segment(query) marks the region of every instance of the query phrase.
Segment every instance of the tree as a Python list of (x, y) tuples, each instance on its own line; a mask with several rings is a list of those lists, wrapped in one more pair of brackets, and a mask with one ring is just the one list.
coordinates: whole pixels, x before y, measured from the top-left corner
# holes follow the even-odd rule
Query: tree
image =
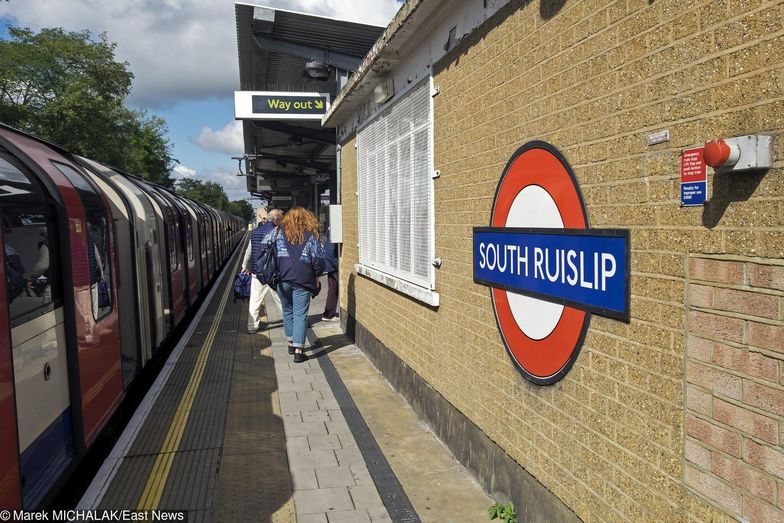
[(225, 211), (229, 211), (229, 204), (228, 199), (222, 187), (218, 184), (214, 182), (205, 182), (188, 178), (183, 178), (178, 181), (176, 185), (176, 192), (191, 199), (204, 203), (219, 210)]
[(58, 144), (73, 152), (116, 167), (156, 182), (171, 186), (170, 172), (176, 162), (171, 155), (172, 147), (166, 136), (166, 124), (161, 118), (148, 116), (145, 112), (131, 110), (124, 105), (133, 77), (127, 62), (117, 63), (114, 58), (115, 44), (108, 42), (106, 34), (102, 32), (95, 40), (89, 30), (68, 33), (61, 28), (44, 28), (38, 34), (27, 28), (9, 27), (9, 40), (0, 40), (0, 121)]
[(254, 222), (255, 211), (251, 204), (246, 200), (237, 200), (229, 202), (229, 207), (228, 212), (235, 215), (242, 217), (246, 222)]

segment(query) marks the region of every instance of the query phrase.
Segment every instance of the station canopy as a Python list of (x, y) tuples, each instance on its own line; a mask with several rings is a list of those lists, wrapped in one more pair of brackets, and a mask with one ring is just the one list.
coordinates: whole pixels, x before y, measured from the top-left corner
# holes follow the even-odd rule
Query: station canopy
[(235, 94), (235, 117), (243, 120), (244, 156), (239, 164), (244, 167), (249, 192), (280, 206), (309, 205), (329, 187), (335, 195), (336, 141), (334, 129), (321, 128), (321, 117), (326, 111), (324, 100), (333, 101), (342, 86), (356, 69), (384, 30), (380, 27), (244, 3), (235, 3), (240, 81), (241, 91)]

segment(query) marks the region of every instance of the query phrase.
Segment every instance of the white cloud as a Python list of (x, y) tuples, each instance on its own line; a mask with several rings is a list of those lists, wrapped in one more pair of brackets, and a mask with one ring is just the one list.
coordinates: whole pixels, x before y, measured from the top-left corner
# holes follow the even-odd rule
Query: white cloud
[(186, 178), (205, 182), (213, 182), (223, 187), (223, 189), (230, 201), (245, 199), (251, 196), (247, 190), (246, 179), (243, 175), (242, 177), (236, 175), (236, 171), (224, 167), (196, 170), (180, 164), (174, 168), (172, 174), (175, 180)]
[(172, 173), (174, 178), (182, 178), (195, 177), (197, 174), (195, 170), (181, 164), (177, 164), (174, 168)]
[[(0, 2), (0, 16), (15, 17), (19, 25), (38, 29), (42, 27), (62, 27), (68, 30), (89, 29), (94, 32), (107, 32), (109, 41), (117, 43), (116, 58), (128, 61), (135, 76), (131, 98), (135, 105), (147, 108), (167, 107), (179, 100), (194, 99), (225, 98), (238, 88), (239, 81), (234, 2), (230, 0), (14, 0), (10, 2)], [(262, 5), (381, 25), (388, 23), (400, 5), (394, 0), (365, 0), (353, 2), (342, 0), (257, 0)]]
[(202, 150), (207, 151), (218, 152), (233, 155), (241, 155), (244, 149), (242, 122), (234, 120), (230, 122), (220, 130), (214, 131), (208, 127), (203, 127), (199, 136), (193, 140)]

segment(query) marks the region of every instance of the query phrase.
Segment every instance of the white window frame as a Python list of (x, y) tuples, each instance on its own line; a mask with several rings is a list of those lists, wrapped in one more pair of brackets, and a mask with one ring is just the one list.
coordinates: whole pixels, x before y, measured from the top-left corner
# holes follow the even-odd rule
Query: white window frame
[[(358, 248), (359, 252), (359, 262), (355, 267), (356, 272), (392, 288), (417, 300), (432, 306), (439, 306), (439, 297), (435, 290), (435, 268), (431, 263), (435, 256), (435, 213), (433, 176), (434, 170), (434, 118), (432, 77), (427, 77), (426, 84), (429, 113), (426, 124), (412, 130), (410, 134), (405, 135), (411, 144), (410, 155), (414, 155), (414, 135), (426, 126), (428, 150), (425, 173), (416, 173), (427, 177), (427, 191), (428, 223), (422, 224), (414, 221), (413, 208), (400, 193), (399, 161), (394, 173), (388, 171), (388, 161), (384, 164), (385, 176), (380, 178), (387, 181), (385, 187), (397, 187), (398, 207), (412, 210), (410, 224), (411, 254), (414, 258), (414, 231), (426, 226), (428, 235), (427, 248), (427, 275), (423, 277), (401, 270), (401, 250), (398, 251), (394, 266), (381, 262), (373, 248), (381, 246), (380, 241), (373, 247), (363, 232), (368, 225), (361, 222), (365, 213), (363, 202), (379, 196), (385, 199), (389, 198), (391, 192), (385, 189), (381, 195), (377, 189), (373, 195), (365, 186), (366, 182), (364, 176), (365, 154), (377, 155), (384, 149), (377, 149), (369, 153), (363, 149), (361, 137), (363, 130), (377, 122), (379, 117), (388, 114), (415, 89), (422, 88), (422, 83), (414, 85), (404, 93), (382, 112), (363, 124), (357, 131), (357, 169), (359, 236)], [(372, 225), (384, 231), (384, 244), (389, 245), (390, 228), (386, 222)]]

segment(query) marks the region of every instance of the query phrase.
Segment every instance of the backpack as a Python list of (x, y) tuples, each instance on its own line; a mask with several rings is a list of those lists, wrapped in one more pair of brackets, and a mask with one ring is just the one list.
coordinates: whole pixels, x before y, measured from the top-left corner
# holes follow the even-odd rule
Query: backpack
[(7, 291), (10, 301), (14, 300), (25, 288), (26, 282), (24, 276), (25, 270), (20, 257), (16, 252), (10, 252), (6, 249), (5, 254), (5, 265), (6, 279), (8, 288)]
[(256, 276), (262, 284), (268, 285), (274, 291), (280, 281), (280, 274), (277, 261), (277, 251), (276, 246), (278, 233), (276, 233), (271, 244), (264, 249), (262, 251), (254, 265), (256, 269)]
[(236, 303), (238, 299), (245, 301), (249, 299), (251, 292), (251, 275), (240, 272), (235, 276), (234, 285), (234, 303)]

